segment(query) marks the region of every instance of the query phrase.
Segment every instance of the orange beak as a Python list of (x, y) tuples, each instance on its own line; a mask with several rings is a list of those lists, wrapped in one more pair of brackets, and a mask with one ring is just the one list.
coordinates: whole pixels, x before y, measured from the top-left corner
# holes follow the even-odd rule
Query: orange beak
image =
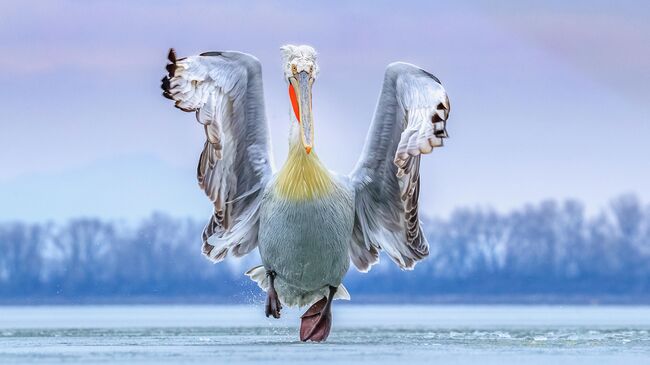
[(299, 105), (295, 90), (292, 84), (289, 84), (289, 91), (290, 99), (294, 113), (298, 121), (299, 123), (300, 121), (300, 112)]

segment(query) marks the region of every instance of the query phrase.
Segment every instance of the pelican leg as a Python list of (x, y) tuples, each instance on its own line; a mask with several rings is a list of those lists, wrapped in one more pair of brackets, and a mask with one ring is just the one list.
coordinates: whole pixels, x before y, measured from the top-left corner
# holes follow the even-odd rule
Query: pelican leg
[(269, 288), (267, 291), (267, 299), (266, 303), (265, 310), (266, 317), (272, 316), (277, 319), (280, 318), (280, 311), (282, 307), (278, 296), (274, 286), (274, 280), (276, 275), (275, 271), (267, 270), (266, 273), (270, 283)]
[(329, 335), (332, 321), (331, 306), (337, 287), (329, 286), (329, 294), (327, 298), (323, 298), (311, 306), (301, 317), (300, 337), (301, 341), (307, 341), (309, 340), (319, 342), (326, 340)]

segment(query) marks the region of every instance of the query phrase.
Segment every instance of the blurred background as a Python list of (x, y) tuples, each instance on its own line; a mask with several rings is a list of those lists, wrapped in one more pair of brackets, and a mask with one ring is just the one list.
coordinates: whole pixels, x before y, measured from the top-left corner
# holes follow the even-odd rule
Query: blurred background
[(386, 256), (368, 275), (351, 271), (345, 282), (356, 301), (396, 302), (650, 303), (650, 3), (645, 1), (547, 1), (534, 4), (517, 1), (483, 2), (340, 2), (90, 1), (3, 1), (0, 5), (0, 85), (0, 303), (160, 302), (248, 302), (260, 299), (259, 292), (242, 274), (259, 260), (254, 256), (213, 265), (200, 256), (200, 233), (213, 209), (195, 182), (195, 169), (205, 136), (193, 116), (174, 109), (159, 88), (170, 46), (182, 56), (213, 50), (240, 50), (257, 56), (263, 64), (266, 103), (276, 167), (286, 159), (290, 105), (282, 76), (279, 47), (287, 43), (310, 43), (319, 53), (320, 77), (313, 89), (317, 153), (329, 168), (343, 174), (351, 171), (361, 151), (387, 64), (399, 60), (417, 64), (440, 78), (451, 97), (450, 138), (446, 146), (423, 159), (421, 209), (432, 254), (412, 272), (400, 272)]

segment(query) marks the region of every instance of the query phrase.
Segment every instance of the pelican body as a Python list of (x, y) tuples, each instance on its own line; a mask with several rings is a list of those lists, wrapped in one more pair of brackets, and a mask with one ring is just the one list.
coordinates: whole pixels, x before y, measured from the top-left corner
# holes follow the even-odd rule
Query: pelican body
[(339, 287), (349, 267), (350, 261), (348, 249), (354, 218), (354, 206), (353, 193), (342, 184), (332, 179), (330, 190), (323, 191), (319, 198), (297, 199), (283, 194), (278, 182), (272, 182), (263, 196), (260, 217), (259, 251), (265, 269), (276, 273), (275, 286), (281, 302), (291, 306), (302, 306), (310, 304), (326, 295), (330, 286)]
[(381, 249), (403, 269), (412, 269), (417, 262), (428, 255), (428, 244), (420, 226), (418, 211), (420, 157), (443, 145), (450, 106), (446, 92), (437, 77), (413, 65), (400, 62), (388, 65), (376, 110), (361, 157), (355, 169), (345, 177), (329, 172), (319, 159), (314, 147), (314, 126), (311, 91), (319, 70), (314, 49), (309, 46), (286, 45), (281, 48), (291, 110), (289, 152), (285, 164), (275, 173), (271, 165), (268, 127), (265, 116), (260, 62), (252, 56), (238, 52), (210, 52), (179, 59), (172, 49), (169, 54), (168, 75), (162, 79), (163, 96), (175, 101), (175, 106), (184, 111), (195, 111), (197, 120), (204, 126), (206, 139), (197, 169), (198, 183), (214, 205), (214, 212), (203, 233), (202, 253), (213, 262), (223, 261), (228, 255), (242, 256), (258, 248), (262, 264), (245, 273), (267, 292), (266, 315), (279, 318), (282, 306), (311, 306), (302, 316), (300, 340), (323, 341), (328, 337), (331, 326), (331, 306), (334, 299), (351, 299), (342, 282), (352, 262), (358, 270), (365, 272), (378, 261)]

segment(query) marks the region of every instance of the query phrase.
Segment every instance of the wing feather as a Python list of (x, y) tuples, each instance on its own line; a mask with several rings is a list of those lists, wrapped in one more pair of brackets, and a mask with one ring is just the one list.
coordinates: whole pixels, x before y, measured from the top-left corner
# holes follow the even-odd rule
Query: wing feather
[(387, 68), (379, 100), (362, 155), (355, 169), (351, 174), (350, 180), (355, 190), (355, 220), (350, 250), (353, 263), (361, 271), (367, 271), (379, 258), (379, 251), (384, 250), (402, 269), (410, 269), (429, 253), (428, 243), (422, 231), (418, 214), (418, 203), (420, 188), (420, 157), (443, 145), (443, 138), (447, 138), (446, 121), (449, 111), (449, 102), (446, 92), (437, 78), (416, 66), (404, 63), (393, 63)]
[(174, 101), (177, 108), (187, 112), (195, 112), (196, 119), (204, 128), (206, 139), (197, 167), (198, 184), (213, 204), (214, 211), (202, 234), (203, 244), (202, 251), (210, 259), (216, 262), (223, 260), (229, 253), (235, 256), (243, 256), (257, 246), (258, 215), (261, 191), (271, 174), (270, 146), (267, 122), (265, 117), (262, 85), (261, 64), (252, 56), (237, 52), (208, 52), (184, 58), (178, 58), (172, 48), (168, 57), (170, 63), (166, 67), (168, 75), (162, 79), (163, 96)]

